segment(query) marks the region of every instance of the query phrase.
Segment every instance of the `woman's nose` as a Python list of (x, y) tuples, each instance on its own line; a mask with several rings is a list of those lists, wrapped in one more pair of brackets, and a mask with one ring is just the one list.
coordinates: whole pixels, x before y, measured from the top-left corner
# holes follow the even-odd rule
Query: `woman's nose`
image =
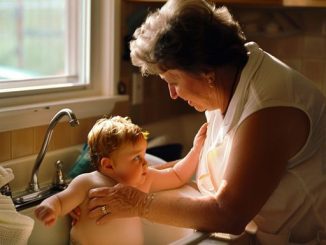
[(146, 160), (144, 160), (142, 164), (142, 167), (140, 167), (144, 170), (142, 171), (146, 170), (145, 171), (148, 169), (148, 164)]
[(171, 99), (177, 99), (178, 97), (175, 87), (176, 86), (170, 85), (168, 85), (170, 95)]

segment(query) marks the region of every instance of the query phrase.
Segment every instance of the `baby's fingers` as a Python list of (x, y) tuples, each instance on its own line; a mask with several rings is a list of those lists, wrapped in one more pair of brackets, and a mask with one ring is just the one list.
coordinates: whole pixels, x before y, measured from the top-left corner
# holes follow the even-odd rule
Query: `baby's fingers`
[(56, 219), (55, 215), (50, 211), (47, 208), (41, 207), (37, 208), (36, 208), (34, 212), (35, 216), (40, 220), (47, 226), (50, 226), (54, 224)]
[(69, 214), (69, 215), (73, 220), (78, 221), (80, 217), (81, 213), (81, 211), (80, 207), (76, 207), (76, 208), (72, 210)]
[(47, 211), (44, 207), (40, 206), (38, 207), (34, 210), (34, 214), (38, 219), (42, 219), (46, 213), (46, 211)]
[(55, 223), (56, 219), (53, 215), (49, 215), (51, 216), (47, 216), (43, 221), (46, 226), (51, 226)]
[(208, 124), (209, 123), (204, 123), (199, 130), (199, 135), (206, 135)]

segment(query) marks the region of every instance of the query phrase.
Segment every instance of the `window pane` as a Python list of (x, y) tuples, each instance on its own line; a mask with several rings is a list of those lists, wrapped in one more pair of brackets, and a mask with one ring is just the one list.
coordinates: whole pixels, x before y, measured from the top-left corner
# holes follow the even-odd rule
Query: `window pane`
[(67, 12), (65, 0), (0, 0), (0, 58), (0, 80), (17, 79), (58, 75), (67, 75), (65, 60), (67, 29)]

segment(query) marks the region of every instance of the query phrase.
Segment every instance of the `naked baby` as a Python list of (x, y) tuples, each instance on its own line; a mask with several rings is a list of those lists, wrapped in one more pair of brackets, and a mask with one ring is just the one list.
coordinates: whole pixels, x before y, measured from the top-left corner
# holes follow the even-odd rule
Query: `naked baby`
[[(188, 154), (171, 168), (163, 169), (159, 170), (148, 166), (145, 156), (147, 145), (147, 132), (143, 131), (140, 127), (132, 123), (129, 118), (125, 118), (118, 116), (109, 118), (105, 117), (98, 120), (88, 134), (88, 141), (92, 162), (96, 170), (92, 172), (79, 175), (73, 180), (65, 190), (44, 200), (35, 210), (35, 216), (47, 226), (51, 226), (55, 223), (58, 216), (62, 216), (69, 213), (77, 207), (80, 207), (80, 216), (78, 222), (71, 228), (71, 244), (91, 244), (143, 244), (143, 236), (140, 218), (126, 218), (114, 219), (102, 225), (98, 225), (94, 219), (89, 219), (87, 216), (88, 191), (93, 188), (107, 186), (113, 186), (119, 183), (132, 186), (146, 193), (150, 193), (180, 187), (188, 182), (194, 173), (196, 169), (201, 149), (206, 136), (206, 130), (207, 126), (205, 123), (198, 132), (194, 141), (193, 147)], [(103, 215), (110, 215), (109, 207), (103, 206), (102, 209)]]

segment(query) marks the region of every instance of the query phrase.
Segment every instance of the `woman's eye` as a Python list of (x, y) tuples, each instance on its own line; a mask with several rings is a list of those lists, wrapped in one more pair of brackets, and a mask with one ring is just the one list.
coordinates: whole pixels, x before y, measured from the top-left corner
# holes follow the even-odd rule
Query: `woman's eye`
[(139, 156), (137, 156), (133, 159), (136, 161), (140, 161), (141, 159), (141, 157)]

